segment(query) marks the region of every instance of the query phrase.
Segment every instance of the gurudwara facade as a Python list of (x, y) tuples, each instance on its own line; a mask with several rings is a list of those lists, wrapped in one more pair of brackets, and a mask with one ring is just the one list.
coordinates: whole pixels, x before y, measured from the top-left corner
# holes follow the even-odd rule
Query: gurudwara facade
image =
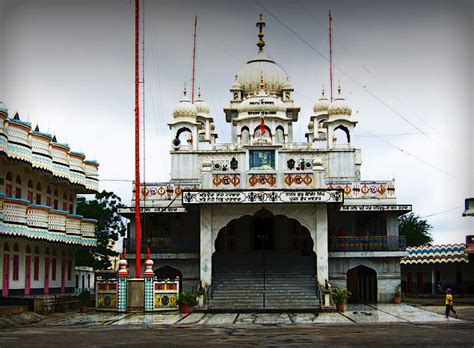
[[(261, 308), (267, 309), (314, 308), (321, 306), (321, 289), (329, 284), (348, 288), (353, 294), (351, 301), (358, 302), (390, 302), (400, 282), (400, 258), (406, 254), (404, 239), (398, 235), (397, 217), (411, 210), (411, 205), (397, 205), (394, 180), (361, 181), (362, 151), (354, 146), (354, 130), (357, 123), (340, 87), (332, 103), (324, 94), (315, 102), (304, 142), (297, 142), (292, 131), (301, 111), (294, 98), (294, 88), (285, 72), (265, 53), (263, 35), (264, 22), (260, 18), (256, 56), (245, 64), (237, 74), (230, 90), (230, 105), (224, 109), (225, 119), (232, 127), (231, 144), (218, 143), (214, 120), (209, 107), (200, 94), (193, 105), (185, 92), (173, 112), (173, 120), (169, 126), (174, 138), (171, 145), (171, 177), (169, 182), (146, 183), (141, 190), (142, 234), (142, 257), (150, 249), (157, 277), (162, 279), (179, 277), (183, 290), (204, 289), (207, 307), (216, 309)], [(120, 212), (131, 220), (127, 237), (124, 242), (131, 273), (134, 273), (135, 232), (133, 220), (134, 208), (125, 208)]]
[(57, 141), (55, 136), (40, 131), (38, 125), (33, 129), (31, 123), (22, 121), (17, 113), (9, 118), (7, 108), (0, 102), (0, 269), (2, 273), (0, 280), (0, 302), (12, 297), (32, 298), (36, 295), (46, 299), (48, 294), (72, 293), (77, 285), (74, 276), (76, 248), (96, 247), (95, 229), (97, 220), (88, 219), (76, 214), (76, 195), (98, 192), (98, 163), (85, 158), (83, 153), (71, 151), (68, 145)]

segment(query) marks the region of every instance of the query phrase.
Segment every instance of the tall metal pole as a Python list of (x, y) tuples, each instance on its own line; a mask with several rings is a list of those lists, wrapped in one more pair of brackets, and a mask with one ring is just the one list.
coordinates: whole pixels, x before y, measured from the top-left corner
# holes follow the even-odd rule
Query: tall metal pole
[(139, 100), (140, 94), (140, 89), (139, 85), (140, 73), (139, 59), (140, 53), (139, 51), (140, 47), (140, 0), (135, 0), (135, 110), (134, 108), (135, 116), (135, 277), (139, 278), (141, 274), (141, 234), (140, 211), (140, 104)]
[(193, 50), (193, 54), (192, 73), (192, 103), (194, 103), (195, 99), (195, 71), (196, 51), (196, 42), (197, 22), (197, 15), (195, 16), (194, 27), (194, 31)]
[(329, 10), (329, 40), (330, 60), (330, 97), (331, 103), (333, 100), (333, 74), (332, 69), (333, 65), (332, 52), (332, 21), (331, 10)]

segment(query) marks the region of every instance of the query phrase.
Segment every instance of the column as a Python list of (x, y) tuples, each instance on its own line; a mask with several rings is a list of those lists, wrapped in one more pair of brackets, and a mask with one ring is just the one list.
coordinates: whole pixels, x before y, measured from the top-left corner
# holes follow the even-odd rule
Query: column
[(210, 286), (212, 279), (212, 223), (211, 206), (201, 206), (200, 209), (200, 277), (203, 288), (206, 289)]
[(317, 275), (318, 281), (321, 285), (325, 285), (325, 280), (329, 280), (328, 271), (328, 232), (327, 209), (327, 205), (323, 204), (316, 204), (316, 247), (317, 269)]

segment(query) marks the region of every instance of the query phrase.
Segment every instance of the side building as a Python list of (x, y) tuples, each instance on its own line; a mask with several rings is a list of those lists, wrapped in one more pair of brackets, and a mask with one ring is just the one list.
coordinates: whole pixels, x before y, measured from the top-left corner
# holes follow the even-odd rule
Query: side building
[(26, 296), (41, 294), (66, 293), (74, 292), (75, 286), (74, 272), (76, 248), (96, 246), (95, 231), (96, 221), (76, 214), (76, 194), (96, 193), (98, 189), (98, 162), (86, 160), (83, 153), (71, 151), (67, 144), (59, 143), (54, 136), (40, 131), (38, 127), (32, 129), (31, 124), (21, 120), (18, 113), (9, 118), (7, 108), (0, 102), (0, 269), (2, 273), (0, 280), (1, 297)]
[[(352, 110), (339, 88), (334, 100), (330, 101), (323, 93), (312, 109), (304, 143), (296, 141), (293, 132), (298, 123), (300, 108), (294, 100), (295, 93), (287, 74), (264, 50), (263, 32), (264, 22), (260, 18), (256, 56), (245, 64), (237, 74), (230, 89), (230, 104), (224, 110), (225, 120), (231, 127), (231, 143), (217, 143), (215, 124), (208, 105), (199, 93), (195, 103), (191, 103), (185, 92), (175, 109), (169, 127), (174, 139), (171, 145), (171, 179), (167, 182), (144, 184), (141, 190), (142, 235), (141, 254), (143, 260), (149, 247), (157, 276), (161, 278), (180, 277), (184, 289), (197, 289), (200, 285), (206, 290), (209, 307), (219, 309), (251, 308), (277, 309), (318, 307), (321, 303), (320, 289), (327, 283), (347, 288), (353, 293), (352, 302), (390, 302), (400, 284), (400, 258), (406, 255), (404, 238), (399, 236), (397, 217), (411, 210), (411, 205), (397, 205), (394, 180), (363, 180), (361, 176), (362, 152), (354, 145), (354, 130), (358, 121), (351, 116)], [(130, 207), (119, 211), (132, 221), (124, 244), (132, 275), (135, 265), (134, 200)]]

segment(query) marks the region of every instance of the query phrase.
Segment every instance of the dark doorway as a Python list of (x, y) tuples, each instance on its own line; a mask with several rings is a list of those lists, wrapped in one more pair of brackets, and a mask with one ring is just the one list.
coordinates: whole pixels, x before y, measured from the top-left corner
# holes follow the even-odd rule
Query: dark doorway
[(253, 225), (254, 245), (254, 249), (257, 251), (268, 251), (273, 250), (273, 217), (254, 217)]
[(348, 302), (353, 303), (377, 303), (377, 276), (376, 271), (366, 266), (361, 265), (351, 269), (347, 273), (347, 288), (352, 294), (348, 301)]

